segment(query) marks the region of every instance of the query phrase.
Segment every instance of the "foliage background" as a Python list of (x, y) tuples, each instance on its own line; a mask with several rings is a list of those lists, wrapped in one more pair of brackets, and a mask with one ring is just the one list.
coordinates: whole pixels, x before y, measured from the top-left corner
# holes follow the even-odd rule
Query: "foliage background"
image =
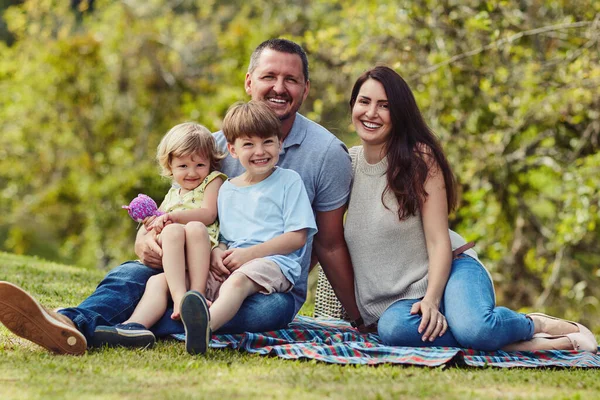
[(477, 249), (495, 277), (499, 303), (516, 308), (536, 308), (599, 325), (600, 255), (600, 154), (600, 2), (556, 0), (491, 1), (459, 0), (342, 1), (338, 0), (293, 1), (89, 0), (0, 1), (0, 249), (19, 254), (32, 254), (86, 268), (107, 269), (132, 256), (135, 225), (119, 207), (143, 191), (160, 202), (170, 183), (160, 178), (153, 157), (158, 140), (170, 127), (185, 120), (195, 120), (216, 131), (229, 104), (246, 98), (242, 83), (251, 51), (264, 39), (282, 36), (301, 43), (309, 55), (312, 90), (301, 112), (330, 129), (349, 145), (356, 144), (347, 107), (350, 87), (361, 72), (377, 63), (392, 66), (408, 80), (427, 120), (443, 142), (461, 188), (460, 208), (451, 218), (451, 227), (477, 243)]

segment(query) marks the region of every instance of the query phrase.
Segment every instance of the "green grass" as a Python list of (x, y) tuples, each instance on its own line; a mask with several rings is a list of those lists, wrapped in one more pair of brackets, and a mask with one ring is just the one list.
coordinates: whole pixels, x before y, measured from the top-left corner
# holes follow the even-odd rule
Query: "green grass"
[[(202, 399), (258, 398), (315, 399), (325, 398), (342, 399), (432, 398), (436, 399), (495, 398), (581, 399), (598, 397), (600, 390), (600, 376), (596, 370), (548, 369), (544, 370), (440, 367), (435, 369), (386, 365), (376, 367), (331, 365), (309, 361), (287, 361), (276, 358), (251, 355), (233, 350), (213, 350), (203, 357), (190, 357), (181, 342), (161, 341), (151, 350), (102, 349), (90, 351), (83, 357), (56, 356), (11, 334), (6, 328), (0, 325), (0, 399)], [(49, 307), (75, 305), (91, 292), (105, 273), (51, 263), (38, 259), (0, 253), (0, 280), (7, 280), (22, 286)]]

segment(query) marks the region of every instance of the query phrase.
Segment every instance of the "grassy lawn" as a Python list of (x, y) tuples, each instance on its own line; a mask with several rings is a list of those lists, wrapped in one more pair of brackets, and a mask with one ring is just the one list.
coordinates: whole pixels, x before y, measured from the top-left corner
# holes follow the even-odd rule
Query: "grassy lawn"
[[(538, 370), (518, 369), (424, 368), (397, 366), (361, 367), (331, 365), (309, 361), (287, 361), (276, 358), (251, 355), (232, 350), (213, 350), (203, 357), (190, 357), (181, 342), (161, 341), (151, 350), (104, 349), (91, 351), (82, 357), (56, 356), (11, 334), (6, 328), (0, 325), (0, 399), (135, 399), (262, 398), (310, 399), (327, 398), (339, 399), (432, 398), (436, 399), (491, 398), (535, 398), (544, 399), (597, 398), (600, 391), (600, 375), (597, 370)], [(51, 307), (75, 305), (91, 292), (105, 273), (51, 263), (37, 259), (0, 253), (0, 280), (7, 280), (20, 285), (34, 295), (45, 305)]]

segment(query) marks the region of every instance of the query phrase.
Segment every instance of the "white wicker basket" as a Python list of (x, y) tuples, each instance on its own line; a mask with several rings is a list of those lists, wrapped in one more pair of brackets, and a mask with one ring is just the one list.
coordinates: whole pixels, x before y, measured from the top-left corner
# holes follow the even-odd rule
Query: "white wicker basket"
[(318, 276), (317, 287), (315, 295), (315, 299), (314, 318), (332, 318), (348, 320), (348, 315), (336, 296), (333, 289), (321, 267), (318, 264)]

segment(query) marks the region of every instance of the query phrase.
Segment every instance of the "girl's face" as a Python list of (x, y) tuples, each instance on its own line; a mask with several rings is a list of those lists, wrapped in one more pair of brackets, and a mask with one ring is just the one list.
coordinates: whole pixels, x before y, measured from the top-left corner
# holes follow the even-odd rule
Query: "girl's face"
[(198, 187), (210, 172), (210, 160), (204, 156), (198, 153), (195, 153), (190, 155), (178, 157), (173, 157), (170, 165), (174, 180), (181, 188), (181, 193), (182, 195)]
[(372, 145), (376, 146), (385, 144), (392, 128), (391, 118), (387, 96), (384, 87), (379, 81), (372, 79), (368, 79), (362, 85), (357, 96), (356, 101), (352, 109), (352, 121), (358, 135), (364, 145)]

